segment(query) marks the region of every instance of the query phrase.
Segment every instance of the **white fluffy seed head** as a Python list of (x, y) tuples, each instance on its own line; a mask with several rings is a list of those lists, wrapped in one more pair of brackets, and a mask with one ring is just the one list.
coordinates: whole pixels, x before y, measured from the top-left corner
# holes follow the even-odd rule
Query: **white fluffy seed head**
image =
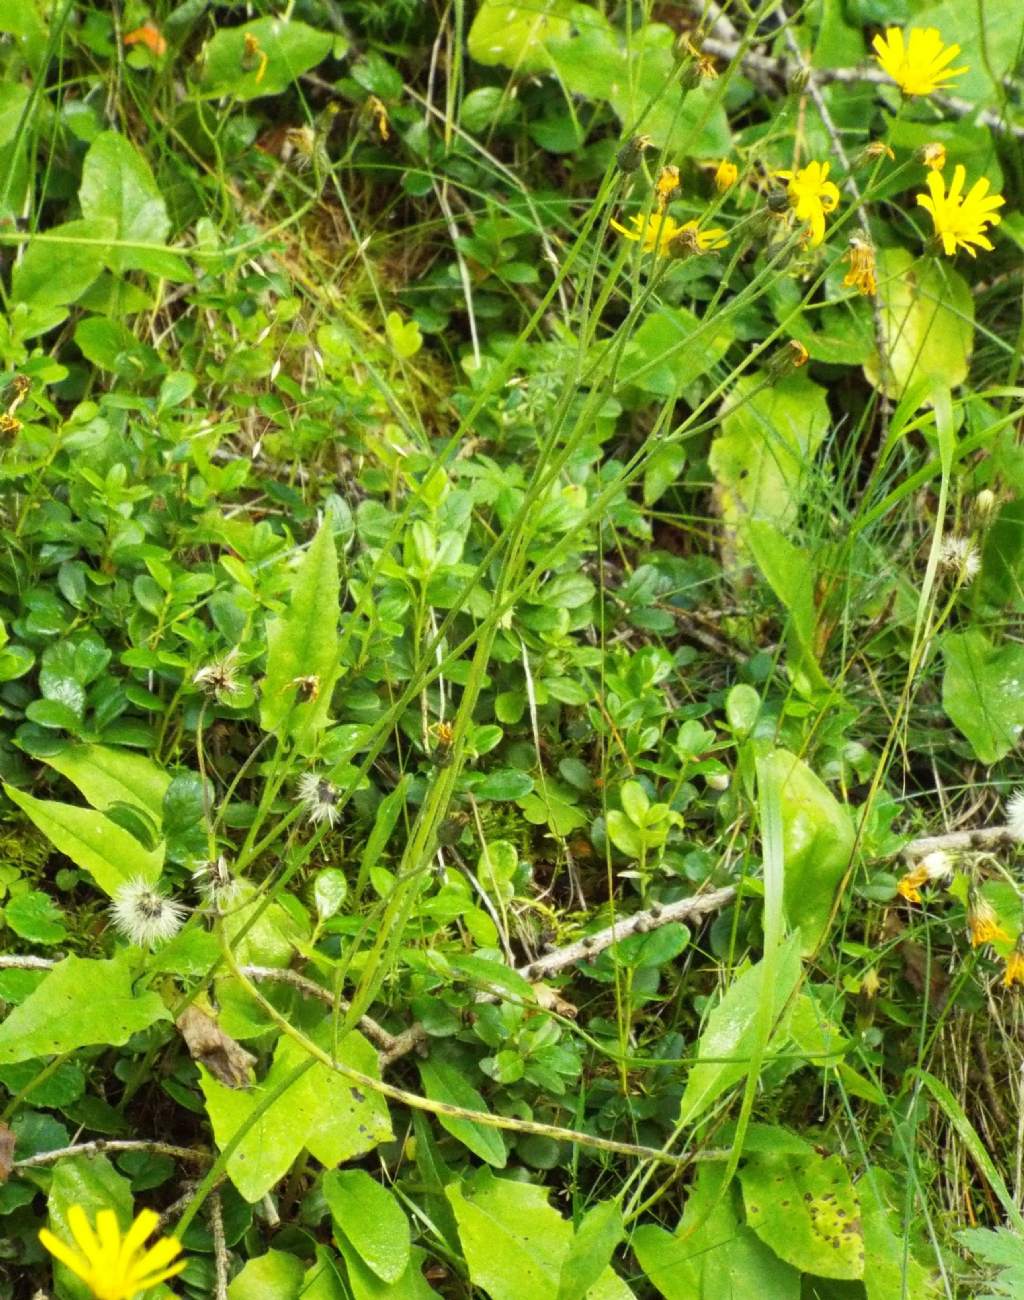
[(948, 878), (952, 874), (953, 866), (949, 856), (944, 850), (936, 850), (922, 857), (917, 866), (926, 873), (929, 880), (934, 881)]
[(215, 860), (200, 862), (194, 868), (192, 874), (197, 889), (211, 902), (219, 906), (228, 904), (236, 898), (241, 889), (241, 882), (233, 876), (227, 859), (222, 855)]
[(332, 828), (338, 817), (337, 803), (339, 791), (333, 784), (317, 773), (305, 773), (298, 781), (297, 790), (298, 799), (304, 808), (308, 819), (315, 824), (325, 820)]
[(981, 561), (978, 549), (969, 537), (950, 535), (943, 539), (939, 553), (939, 562), (940, 566), (956, 575), (965, 585), (970, 583), (980, 570)]
[(1011, 835), (1015, 840), (1024, 842), (1024, 789), (1017, 789), (1006, 801), (1005, 808), (1006, 824)]
[(185, 906), (169, 898), (142, 877), (129, 880), (117, 890), (109, 907), (115, 929), (132, 943), (151, 948), (172, 938), (180, 929), (188, 910)]

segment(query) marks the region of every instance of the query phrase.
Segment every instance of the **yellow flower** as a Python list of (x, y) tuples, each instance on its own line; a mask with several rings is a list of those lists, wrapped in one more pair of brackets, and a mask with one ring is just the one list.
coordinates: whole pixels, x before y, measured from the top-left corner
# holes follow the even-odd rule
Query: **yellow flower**
[[(872, 296), (877, 292), (877, 283), (875, 273), (875, 250), (868, 242), (855, 237), (850, 240), (849, 250), (846, 255), (850, 268), (843, 281), (844, 285), (854, 287), (863, 295)], [(908, 901), (919, 901), (919, 899), (911, 899)]]
[(977, 947), (983, 944), (998, 941), (1009, 942), (1010, 937), (999, 923), (999, 919), (992, 905), (981, 895), (972, 893), (967, 918), (972, 946)]
[(159, 1216), (151, 1210), (142, 1210), (123, 1237), (113, 1210), (102, 1209), (97, 1213), (95, 1233), (81, 1205), (73, 1205), (68, 1212), (68, 1224), (78, 1249), (71, 1248), (46, 1228), (39, 1230), (39, 1238), (44, 1247), (90, 1288), (96, 1300), (132, 1300), (136, 1295), (181, 1272), (185, 1266), (184, 1259), (175, 1264), (169, 1263), (182, 1249), (180, 1242), (170, 1237), (162, 1237), (147, 1251), (143, 1244), (159, 1223)]
[(896, 886), (897, 893), (909, 902), (914, 903), (919, 903), (923, 900), (919, 888), (929, 880), (928, 872), (919, 865), (901, 877)]
[(715, 187), (720, 193), (724, 193), (736, 183), (739, 173), (737, 165), (727, 160), (722, 160), (715, 171), (714, 180)]
[(920, 161), (927, 167), (936, 171), (942, 171), (946, 164), (947, 158), (946, 147), (941, 143), (934, 142), (923, 145), (919, 152)]
[(680, 175), (678, 166), (668, 165), (662, 168), (656, 183), (655, 190), (658, 207), (663, 209), (671, 198), (680, 187)]
[(907, 96), (928, 95), (937, 90), (946, 90), (951, 79), (967, 71), (967, 66), (952, 69), (947, 66), (960, 54), (960, 45), (944, 46), (939, 30), (932, 28), (911, 28), (906, 44), (902, 29), (895, 27), (886, 28), (885, 36), (875, 36), (873, 43), (878, 63)]
[(932, 216), (935, 235), (941, 241), (945, 254), (953, 257), (958, 247), (962, 247), (973, 257), (977, 256), (972, 244), (991, 252), (993, 246), (984, 233), (986, 226), (998, 224), (1002, 219), (996, 210), (1006, 202), (1001, 195), (987, 196), (989, 182), (987, 178), (978, 179), (966, 195), (962, 193), (965, 181), (965, 167), (959, 164), (954, 169), (953, 180), (947, 193), (943, 176), (933, 169), (927, 176), (928, 195), (918, 193), (916, 202)]
[(1017, 945), (1007, 959), (1003, 980), (1004, 987), (1010, 987), (1015, 983), (1024, 984), (1024, 954), (1021, 950), (1021, 944), (1019, 939)]
[(691, 220), (681, 224), (668, 214), (659, 212), (646, 217), (634, 216), (629, 219), (633, 227), (632, 231), (612, 219), (611, 225), (629, 240), (642, 242), (644, 252), (655, 252), (659, 255), (668, 255), (673, 241), (679, 238), (683, 245), (692, 245), (687, 251), (699, 253), (726, 246), (725, 231), (719, 227), (701, 231), (696, 220)]
[(680, 229), (679, 223), (668, 214), (659, 212), (648, 216), (633, 216), (629, 218), (634, 229), (628, 229), (613, 219), (610, 225), (630, 241), (641, 241), (644, 252), (656, 252), (660, 255), (667, 255), (668, 245)]
[(776, 172), (777, 177), (788, 182), (787, 189), (790, 203), (798, 219), (808, 223), (812, 245), (819, 245), (824, 238), (825, 224), (825, 214), (835, 211), (840, 199), (839, 190), (835, 184), (827, 179), (831, 164), (814, 161), (795, 172), (788, 170)]

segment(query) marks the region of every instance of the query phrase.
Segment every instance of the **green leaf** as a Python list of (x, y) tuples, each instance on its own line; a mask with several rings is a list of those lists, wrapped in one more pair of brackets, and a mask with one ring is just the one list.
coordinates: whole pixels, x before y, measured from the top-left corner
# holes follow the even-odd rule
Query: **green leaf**
[(785, 1152), (746, 1152), (739, 1176), (749, 1226), (779, 1257), (801, 1271), (825, 1277), (841, 1279), (860, 1279), (864, 1272), (865, 1250), (859, 1198), (841, 1157)]
[[(116, 222), (109, 218), (76, 220), (47, 229), (45, 241), (33, 237), (11, 275), (12, 298), (30, 309), (27, 321), (18, 320), (19, 338), (30, 338), (51, 328), (67, 316), (66, 306), (78, 299), (103, 270), (109, 245), (116, 236)], [(55, 258), (60, 260), (60, 275), (54, 275)]]
[(609, 837), (616, 848), (629, 858), (636, 860), (642, 856), (644, 845), (643, 837), (640, 831), (624, 812), (613, 808), (607, 813), (606, 824)]
[(687, 452), (685, 446), (670, 443), (658, 447), (649, 458), (645, 468), (643, 482), (643, 497), (644, 505), (649, 507), (655, 504), (669, 487), (678, 481), (687, 460)]
[(74, 339), (86, 359), (96, 366), (121, 377), (138, 380), (152, 378), (161, 368), (158, 356), (154, 349), (140, 340), (122, 323), (103, 316), (90, 316), (80, 321), (74, 330)]
[(154, 884), (161, 874), (164, 854), (162, 845), (151, 851), (145, 849), (132, 835), (95, 809), (83, 808), (54, 801), (41, 800), (5, 784), (5, 793), (49, 840), (55, 848), (91, 874), (99, 887), (111, 897), (128, 880), (140, 878)]
[(814, 559), (808, 552), (792, 543), (774, 523), (764, 519), (749, 519), (743, 525), (741, 535), (767, 582), (789, 615), (788, 634), (790, 659), (794, 668), (799, 668), (815, 687), (825, 688), (827, 684), (819, 666), (817, 656), (817, 612), (814, 599)]
[(988, 766), (1005, 757), (1019, 742), (1024, 728), (1024, 646), (1011, 642), (997, 649), (979, 629), (961, 633), (949, 633), (942, 638), (941, 645), (945, 666), (942, 687), (942, 703), (946, 714), (969, 741), (977, 758)]
[(562, 1263), (556, 1300), (583, 1300), (589, 1290), (600, 1278), (609, 1264), (613, 1253), (623, 1236), (624, 1228), (620, 1205), (617, 1201), (598, 1202), (584, 1216), (574, 1234), (568, 1251)]
[(712, 443), (708, 461), (720, 488), (719, 502), (726, 524), (736, 529), (749, 520), (766, 520), (783, 529), (795, 522), (810, 465), (831, 424), (825, 389), (798, 373), (764, 388), (763, 375), (740, 379), (723, 412), (720, 435)]
[(634, 781), (625, 781), (621, 787), (620, 794), (623, 809), (630, 820), (636, 827), (643, 827), (646, 823), (647, 813), (650, 806), (650, 802), (646, 791), (640, 782)]
[(348, 891), (348, 883), (344, 872), (338, 868), (325, 868), (318, 872), (313, 885), (314, 903), (320, 920), (325, 921), (338, 913), (343, 905)]
[[(72, 1206), (81, 1206), (90, 1222), (94, 1224), (99, 1210), (112, 1209), (122, 1231), (128, 1230), (133, 1218), (133, 1204), (130, 1184), (114, 1167), (104, 1154), (90, 1157), (77, 1156), (63, 1159), (55, 1164), (47, 1198), (50, 1231), (74, 1249), (75, 1241), (67, 1221), (67, 1215)], [(66, 1300), (86, 1300), (94, 1295), (93, 1290), (75, 1276), (63, 1265), (55, 1261), (53, 1267), (59, 1295)]]
[[(235, 27), (219, 29), (206, 46), (203, 55), (202, 91), (209, 97), (231, 95), (243, 101), (266, 95), (277, 95), (326, 57), (333, 46), (333, 37), (301, 22), (266, 16)], [(255, 43), (250, 54), (246, 48), (246, 37)]]
[(545, 41), (551, 37), (567, 37), (571, 28), (567, 18), (573, 7), (573, 0), (536, 0), (525, 4), (518, 0), (482, 0), (468, 34), (468, 49), (471, 57), (483, 65), (501, 65), (515, 69), (519, 73), (551, 69), (551, 59), (545, 48)]
[(365, 1265), (357, 1252), (343, 1237), (337, 1240), (339, 1250), (344, 1259), (349, 1283), (354, 1300), (437, 1300), (437, 1292), (432, 1289), (423, 1276), (422, 1267), (426, 1257), (426, 1252), (418, 1248), (412, 1249), (408, 1266), (402, 1276), (394, 1284), (384, 1282)]
[(506, 769), (489, 773), (472, 789), (475, 799), (501, 801), (519, 799), (531, 793), (534, 788), (534, 780), (526, 773), (516, 769)]
[(783, 829), (784, 876), (784, 909), (790, 929), (800, 929), (805, 956), (815, 950), (826, 929), (838, 886), (849, 867), (855, 842), (855, 834), (849, 815), (824, 784), (804, 762), (788, 751), (779, 748), (761, 760), (766, 770), (774, 776), (779, 788)]
[[(428, 1099), (487, 1113), (488, 1108), (483, 1098), (468, 1082), (464, 1074), (456, 1067), (435, 1054), (430, 1058), (417, 1061), (424, 1091)], [(457, 1117), (440, 1114), (437, 1120), (443, 1128), (482, 1160), (497, 1168), (503, 1168), (508, 1160), (505, 1144), (499, 1130)]]
[(162, 817), (163, 800), (172, 778), (149, 757), (134, 751), (95, 744), (69, 746), (56, 754), (43, 756), (43, 761), (70, 780), (93, 807), (103, 811), (118, 803), (127, 804), (148, 814), (158, 825)]
[[(900, 400), (912, 385), (922, 384), (922, 401), (927, 397), (927, 382), (933, 378), (952, 388), (966, 379), (974, 332), (974, 302), (968, 283), (943, 259), (918, 257), (899, 247), (882, 247), (877, 250), (878, 294), (887, 358), (884, 389), (888, 396)], [(863, 368), (869, 382), (881, 387), (881, 369), (876, 351)]]
[(123, 1045), (129, 1038), (157, 1021), (171, 1018), (161, 998), (153, 992), (132, 993), (134, 970), (126, 950), (117, 956), (108, 960), (90, 960), (71, 956), (56, 964), (24, 1002), (14, 1008), (0, 1026), (0, 1065), (49, 1056), (96, 1044)]
[(271, 1248), (262, 1255), (248, 1260), (240, 1272), (232, 1279), (227, 1292), (229, 1300), (289, 1300), (296, 1300), (303, 1293), (304, 1269), (302, 1262), (293, 1254)]
[(404, 321), (400, 313), (392, 310), (388, 315), (385, 322), (388, 338), (396, 355), (402, 359), (408, 359), (415, 355), (422, 347), (423, 339), (419, 326), (414, 320)]
[[(267, 628), (267, 667), (261, 702), (261, 727), (291, 741), (301, 753), (309, 753), (315, 746), (320, 732), (327, 725), (332, 691), (339, 671), (338, 650), (339, 590), (337, 556), (332, 530), (326, 520), (318, 531), (294, 575), (288, 614), (270, 621)], [(302, 686), (302, 678), (312, 681), (312, 688)]]
[(42, 945), (61, 943), (68, 937), (62, 914), (48, 894), (33, 889), (13, 897), (3, 910), (4, 919), (11, 930), (30, 942)]
[(171, 227), (166, 205), (145, 158), (125, 137), (114, 131), (105, 131), (93, 141), (83, 162), (79, 198), (83, 217), (111, 224), (117, 246), (108, 247), (105, 254), (106, 265), (114, 272), (138, 269), (173, 278), (188, 278), (187, 270), (179, 257), (163, 249), (126, 247), (131, 244), (164, 245)]
[(732, 1186), (722, 1195), (723, 1167), (701, 1165), (686, 1201), (684, 1214), (675, 1235), (653, 1224), (642, 1225), (633, 1235), (630, 1243), (643, 1271), (666, 1300), (745, 1300), (762, 1295), (766, 1300), (799, 1300), (801, 1292), (800, 1274), (770, 1251), (738, 1217)]
[[(341, 1075), (316, 1060), (292, 1086), (286, 1088), (254, 1123), (252, 1114), (308, 1057), (301, 1045), (288, 1036), (279, 1039), (270, 1069), (261, 1084), (245, 1090), (232, 1089), (216, 1080), (201, 1066), (200, 1081), (217, 1144), (223, 1148), (241, 1128), (245, 1135), (228, 1160), (227, 1171), (234, 1185), (246, 1200), (256, 1202), (282, 1178), (303, 1148), (328, 1168), (366, 1153), (392, 1136), (387, 1107), (380, 1094), (348, 1083)], [(370, 1043), (354, 1030), (341, 1041), (337, 1061), (379, 1079), (378, 1057)], [(328, 1050), (332, 1039), (329, 1019), (312, 1037)]]
[(708, 328), (701, 328), (701, 321), (685, 308), (665, 306), (650, 312), (636, 331), (624, 350), (618, 374), (620, 382), (636, 386), (643, 392), (670, 399), (710, 370), (721, 360), (732, 341), (732, 333), (726, 324), (720, 321)]
[[(563, 1268), (570, 1251), (573, 1237), (572, 1226), (548, 1203), (549, 1189), (517, 1181), (495, 1178), (490, 1170), (482, 1169), (471, 1179), (449, 1185), (445, 1190), (456, 1216), (461, 1244), (472, 1282), (494, 1300), (548, 1300), (557, 1295)], [(624, 1300), (633, 1293), (608, 1266), (584, 1293), (591, 1300)]]
[(322, 1189), (334, 1222), (335, 1233), (344, 1237), (357, 1252), (364, 1263), (384, 1282), (396, 1282), (407, 1269), (410, 1257), (410, 1232), (408, 1220), (393, 1194), (362, 1169), (326, 1173), (323, 1180)]
[(876, 1165), (856, 1184), (860, 1203), (865, 1249), (864, 1286), (868, 1300), (903, 1300), (904, 1296), (927, 1300), (943, 1293), (934, 1270), (925, 1268), (907, 1248), (906, 1234), (900, 1213), (904, 1200), (891, 1174)]
[[(697, 1046), (697, 1062), (691, 1067), (681, 1103), (680, 1123), (691, 1124), (706, 1111), (718, 1096), (745, 1078), (757, 1039), (758, 1011), (763, 997), (772, 998), (773, 1020), (779, 1020), (801, 976), (800, 936), (796, 934), (788, 940), (778, 953), (776, 982), (770, 990), (764, 987), (764, 961), (756, 963), (733, 981), (716, 1007), (710, 1012)], [(776, 1037), (784, 1037), (784, 1026), (780, 1025)]]

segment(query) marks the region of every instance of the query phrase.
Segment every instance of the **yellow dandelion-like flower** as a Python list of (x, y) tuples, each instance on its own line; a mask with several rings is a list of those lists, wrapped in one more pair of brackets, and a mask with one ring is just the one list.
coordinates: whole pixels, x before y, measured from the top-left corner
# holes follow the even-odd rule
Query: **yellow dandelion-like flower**
[(669, 245), (680, 229), (679, 223), (667, 213), (659, 212), (646, 216), (633, 216), (629, 218), (632, 229), (627, 228), (613, 219), (610, 224), (627, 239), (641, 242), (644, 253), (655, 252), (660, 255), (667, 255)]
[(669, 246), (669, 253), (678, 258), (724, 248), (728, 243), (725, 230), (721, 228), (709, 228), (702, 230), (696, 220), (689, 220), (679, 227)]
[[(877, 291), (875, 250), (868, 242), (855, 237), (850, 240), (849, 250), (846, 255), (850, 268), (843, 280), (844, 285), (854, 287), (864, 296), (873, 296)], [(914, 899), (909, 901), (919, 901)]]
[(663, 209), (672, 197), (680, 187), (680, 175), (678, 166), (668, 165), (663, 167), (658, 177), (655, 188), (656, 199), (659, 207)]
[(947, 159), (947, 152), (944, 144), (937, 142), (930, 142), (921, 147), (918, 154), (920, 161), (928, 168), (940, 172), (944, 169)]
[(798, 220), (808, 223), (811, 244), (817, 246), (823, 241), (825, 229), (825, 215), (835, 210), (840, 200), (839, 188), (828, 179), (831, 164), (814, 161), (797, 171), (785, 170), (775, 173), (778, 178), (787, 181), (787, 195)]
[(151, 1210), (142, 1210), (127, 1232), (122, 1235), (115, 1213), (107, 1208), (97, 1213), (95, 1232), (81, 1205), (74, 1205), (68, 1210), (67, 1221), (77, 1248), (70, 1247), (46, 1228), (39, 1230), (39, 1238), (44, 1247), (90, 1288), (96, 1300), (132, 1300), (138, 1294), (181, 1272), (185, 1267), (185, 1260), (170, 1263), (182, 1250), (181, 1243), (171, 1237), (163, 1237), (147, 1250), (143, 1245), (159, 1222), (159, 1216)]
[(739, 170), (736, 164), (728, 160), (722, 160), (717, 166), (714, 176), (714, 184), (719, 193), (723, 193), (733, 186), (738, 179)]
[(1015, 983), (1024, 984), (1024, 953), (1021, 948), (1021, 942), (1019, 939), (1016, 947), (1007, 959), (1002, 982), (1004, 987), (1010, 987)]
[(912, 28), (906, 41), (902, 30), (897, 27), (886, 28), (885, 36), (876, 36), (872, 43), (879, 64), (907, 96), (921, 96), (949, 88), (949, 82), (967, 71), (967, 67), (952, 68), (948, 66), (960, 53), (960, 45), (945, 46), (938, 30), (934, 28)]
[(954, 256), (959, 246), (963, 248), (973, 257), (977, 256), (972, 244), (991, 252), (993, 246), (984, 233), (987, 226), (999, 224), (1001, 217), (996, 210), (1006, 202), (1002, 195), (988, 195), (989, 181), (984, 177), (978, 180), (965, 195), (963, 191), (966, 175), (964, 165), (958, 164), (955, 168), (952, 182), (947, 191), (943, 177), (937, 170), (930, 171), (926, 181), (929, 194), (917, 194), (917, 203), (927, 211), (932, 218), (935, 236), (941, 243), (946, 256)]
[(1002, 926), (992, 905), (981, 895), (972, 892), (967, 918), (972, 947), (976, 947), (997, 941), (1009, 942), (1010, 937)]

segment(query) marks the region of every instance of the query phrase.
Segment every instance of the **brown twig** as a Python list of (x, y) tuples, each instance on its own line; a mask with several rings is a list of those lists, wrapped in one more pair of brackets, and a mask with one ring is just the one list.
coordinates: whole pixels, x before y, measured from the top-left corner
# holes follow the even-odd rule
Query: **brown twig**
[(218, 1191), (211, 1195), (209, 1205), (209, 1219), (214, 1250), (215, 1272), (215, 1300), (228, 1300), (228, 1258), (224, 1231), (221, 1196)]
[(14, 1168), (23, 1169), (45, 1166), (65, 1157), (86, 1156), (111, 1152), (140, 1151), (167, 1156), (176, 1160), (197, 1163), (209, 1163), (212, 1159), (211, 1153), (199, 1149), (176, 1146), (155, 1140), (121, 1140), (98, 1139), (44, 1152), (14, 1162)]
[(953, 852), (983, 852), (1019, 846), (1020, 842), (1008, 826), (995, 826), (963, 831), (948, 832), (940, 835), (919, 837), (904, 845), (901, 852), (910, 863), (936, 851)]

